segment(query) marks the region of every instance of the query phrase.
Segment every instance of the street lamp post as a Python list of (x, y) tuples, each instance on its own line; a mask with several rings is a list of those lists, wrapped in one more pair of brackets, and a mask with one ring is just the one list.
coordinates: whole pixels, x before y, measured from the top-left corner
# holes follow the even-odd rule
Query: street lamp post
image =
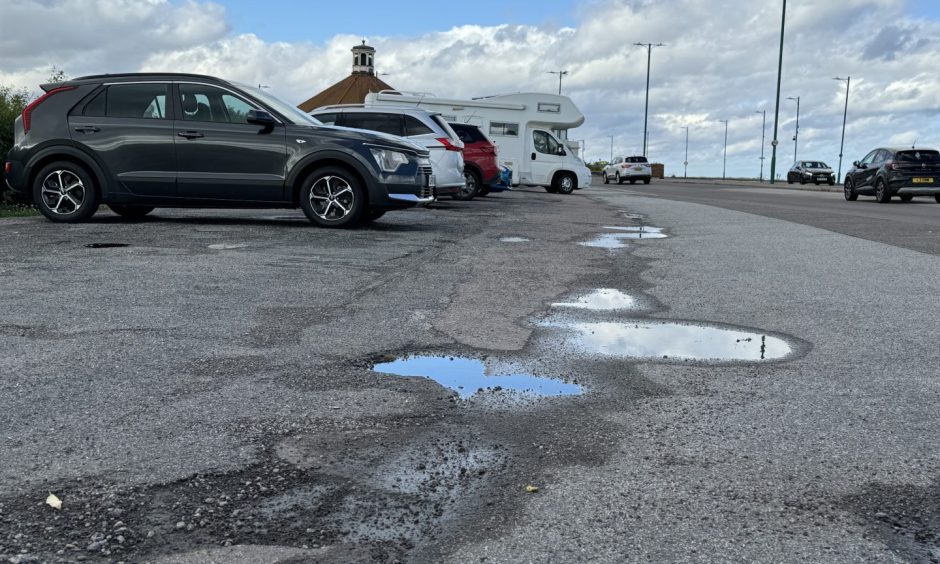
[(648, 48), (648, 65), (647, 70), (646, 93), (645, 101), (644, 124), (643, 156), (647, 156), (648, 124), (649, 91), (650, 78), (651, 56), (652, 48), (656, 47), (665, 46), (665, 44), (639, 43), (635, 43), (634, 45)]
[(839, 77), (835, 77), (834, 80), (844, 81), (846, 84), (845, 105), (842, 132), (842, 137), (840, 145), (838, 175), (839, 182), (841, 182), (841, 169), (843, 156), (845, 132), (847, 115), (847, 109), (848, 105), (850, 82), (851, 78), (850, 76), (844, 79)]
[(614, 136), (609, 136), (610, 138), (610, 158), (608, 162), (610, 165), (613, 161), (613, 144)]
[(765, 157), (764, 154), (765, 141), (766, 123), (766, 110), (759, 110), (755, 112), (763, 115), (762, 133), (761, 152), (760, 160), (761, 164), (760, 169), (760, 174), (759, 178), (760, 182), (763, 182), (763, 169)]
[(567, 70), (561, 70), (557, 71), (548, 71), (549, 74), (554, 74), (558, 75), (559, 84), (558, 89), (558, 94), (561, 95), (562, 81), (562, 77), (568, 74), (570, 72)]
[(793, 139), (794, 141), (794, 165), (797, 160), (797, 149), (798, 145), (799, 125), (800, 101), (800, 96), (794, 97), (787, 97), (787, 100), (795, 101), (797, 105), (796, 118), (795, 134)]
[(782, 69), (784, 38), (786, 15), (786, 0), (783, 1), (780, 40), (777, 87), (776, 94), (776, 100), (772, 146), (772, 151), (770, 177), (770, 184), (775, 184), (776, 160), (776, 151), (778, 143), (777, 135), (778, 133), (778, 126)]
[(686, 145), (685, 150), (684, 171), (684, 178), (687, 178), (687, 168), (689, 163), (688, 158), (689, 136), (689, 126), (685, 127), (686, 131)]
[(725, 179), (726, 177), (726, 167), (727, 147), (728, 125), (728, 120), (718, 120), (725, 124), (724, 150), (723, 163), (723, 173), (722, 178)]

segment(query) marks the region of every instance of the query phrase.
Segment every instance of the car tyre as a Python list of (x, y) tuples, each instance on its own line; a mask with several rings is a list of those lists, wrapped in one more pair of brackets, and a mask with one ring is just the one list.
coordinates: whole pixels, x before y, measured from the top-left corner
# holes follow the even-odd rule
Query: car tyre
[(647, 178), (643, 180), (643, 182), (645, 185), (649, 185), (651, 181), (651, 179)]
[(608, 184), (610, 183), (610, 179), (605, 170), (603, 173), (604, 180), (604, 184)]
[(830, 186), (834, 186), (835, 182), (835, 180), (834, 178), (830, 178), (828, 182), (828, 183)]
[(788, 184), (792, 184), (795, 182), (792, 180), (792, 176), (788, 174), (787, 178), (787, 182)]
[(43, 167), (35, 177), (33, 188), (33, 199), (42, 214), (52, 221), (64, 223), (74, 223), (88, 220), (99, 208), (99, 196), (94, 178), (81, 166), (69, 161), (57, 161)]
[(856, 201), (858, 198), (858, 194), (855, 192), (853, 182), (850, 178), (846, 178), (844, 185), (844, 196), (846, 201)]
[(636, 180), (634, 179), (630, 179), (629, 182), (629, 184), (634, 185), (636, 182)]
[(913, 195), (909, 194), (903, 194), (899, 195), (899, 197), (902, 202), (909, 202), (913, 200)]
[(490, 194), (491, 190), (489, 186), (485, 185), (481, 185), (479, 191), (480, 192), (476, 195), (479, 197), (484, 197)]
[(618, 171), (615, 176), (616, 181), (618, 185), (622, 185), (624, 180), (620, 175)]
[(361, 222), (367, 207), (366, 194), (359, 179), (345, 168), (335, 167), (325, 167), (316, 170), (308, 175), (301, 186), (299, 198), (301, 207), (309, 220), (318, 226), (332, 228), (353, 228)]
[(891, 195), (888, 191), (887, 186), (883, 179), (878, 178), (875, 183), (875, 197), (877, 202), (882, 203), (889, 203), (891, 199)]
[(800, 176), (799, 183), (801, 185), (805, 185), (806, 183), (806, 181), (804, 177)]
[(127, 219), (141, 219), (154, 210), (156, 208), (149, 206), (138, 206), (128, 205), (108, 204), (108, 207), (116, 214)]
[(576, 179), (573, 175), (566, 173), (562, 173), (555, 176), (553, 183), (556, 192), (563, 194), (571, 194), (576, 189), (577, 183)]
[(464, 172), (465, 182), (463, 187), (456, 192), (453, 196), (454, 199), (462, 201), (468, 201), (473, 199), (477, 195), (481, 181), (479, 175), (474, 171), (466, 168)]

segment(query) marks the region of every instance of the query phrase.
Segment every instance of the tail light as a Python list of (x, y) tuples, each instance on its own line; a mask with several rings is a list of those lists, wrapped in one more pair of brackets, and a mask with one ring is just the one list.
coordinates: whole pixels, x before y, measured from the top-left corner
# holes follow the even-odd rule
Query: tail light
[(4, 171), (6, 175), (10, 174), (12, 170), (12, 162), (6, 162), (4, 167)]
[(887, 167), (891, 170), (897, 170), (902, 167), (900, 167), (899, 163), (892, 161), (887, 164)]
[(454, 145), (450, 139), (446, 137), (436, 138), (436, 140), (442, 144), (447, 151), (456, 151), (461, 152), (464, 150), (460, 147)]
[(630, 166), (626, 163), (624, 163), (620, 166), (623, 168), (627, 168)]
[(72, 86), (65, 86), (52, 89), (33, 101), (25, 107), (22, 113), (22, 121), (25, 134), (31, 130), (31, 116), (33, 111), (42, 103), (55, 94), (76, 89), (78, 87)]
[(483, 144), (485, 145), (480, 145), (480, 150), (483, 152), (496, 154), (496, 149), (495, 145)]

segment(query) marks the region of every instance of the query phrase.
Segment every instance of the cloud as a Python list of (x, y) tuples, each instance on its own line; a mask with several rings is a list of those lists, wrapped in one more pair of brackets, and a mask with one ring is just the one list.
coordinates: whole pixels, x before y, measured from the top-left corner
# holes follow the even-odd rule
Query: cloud
[[(640, 151), (642, 144), (647, 52), (633, 42), (666, 42), (652, 52), (649, 134), (651, 159), (665, 162), (667, 173), (681, 173), (685, 147), (684, 125), (690, 127), (689, 174), (720, 175), (725, 127), (718, 120), (729, 119), (728, 172), (734, 175), (756, 175), (760, 165), (761, 109), (767, 109), (766, 152), (769, 158), (773, 128), (780, 15), (779, 3), (745, 0), (600, 0), (582, 4), (575, 27), (540, 25), (457, 26), (405, 38), (389, 28), (387, 36), (368, 38), (377, 51), (376, 64), (385, 81), (403, 90), (433, 92), (446, 97), (470, 97), (504, 92), (556, 90), (558, 78), (547, 71), (567, 69), (562, 88), (581, 108), (588, 120), (570, 136), (585, 141), (589, 159), (609, 156), (611, 135), (616, 153)], [(354, 35), (337, 35), (325, 43), (268, 41), (254, 34), (232, 35), (223, 6), (215, 3), (156, 0), (7, 0), (0, 28), (0, 82), (35, 89), (54, 64), (72, 74), (145, 70), (207, 73), (253, 84), (261, 83), (296, 104), (346, 76), (350, 70), (350, 48), (361, 39)], [(788, 14), (781, 97), (801, 96), (800, 157), (834, 161), (838, 155), (845, 87), (831, 77), (852, 75), (845, 156), (849, 162), (872, 148), (917, 131), (923, 144), (940, 145), (940, 128), (927, 119), (940, 104), (940, 78), (934, 70), (940, 53), (940, 23), (906, 16), (904, 0), (808, 0), (794, 5)], [(778, 137), (780, 141), (779, 169), (786, 169), (791, 159), (796, 105), (781, 99)]]

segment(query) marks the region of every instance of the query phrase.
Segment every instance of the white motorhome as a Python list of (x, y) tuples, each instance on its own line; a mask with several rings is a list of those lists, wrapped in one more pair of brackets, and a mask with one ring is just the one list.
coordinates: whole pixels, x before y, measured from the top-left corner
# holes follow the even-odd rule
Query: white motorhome
[(500, 163), (512, 168), (512, 185), (542, 185), (550, 192), (566, 193), (591, 185), (591, 173), (578, 154), (578, 144), (568, 139), (568, 130), (583, 125), (584, 116), (570, 98), (561, 95), (538, 93), (522, 93), (484, 97), (467, 100), (437, 98), (431, 94), (387, 90), (366, 95), (365, 106), (393, 105), (424, 108), (441, 114), (446, 120), (477, 125), (497, 144)]

